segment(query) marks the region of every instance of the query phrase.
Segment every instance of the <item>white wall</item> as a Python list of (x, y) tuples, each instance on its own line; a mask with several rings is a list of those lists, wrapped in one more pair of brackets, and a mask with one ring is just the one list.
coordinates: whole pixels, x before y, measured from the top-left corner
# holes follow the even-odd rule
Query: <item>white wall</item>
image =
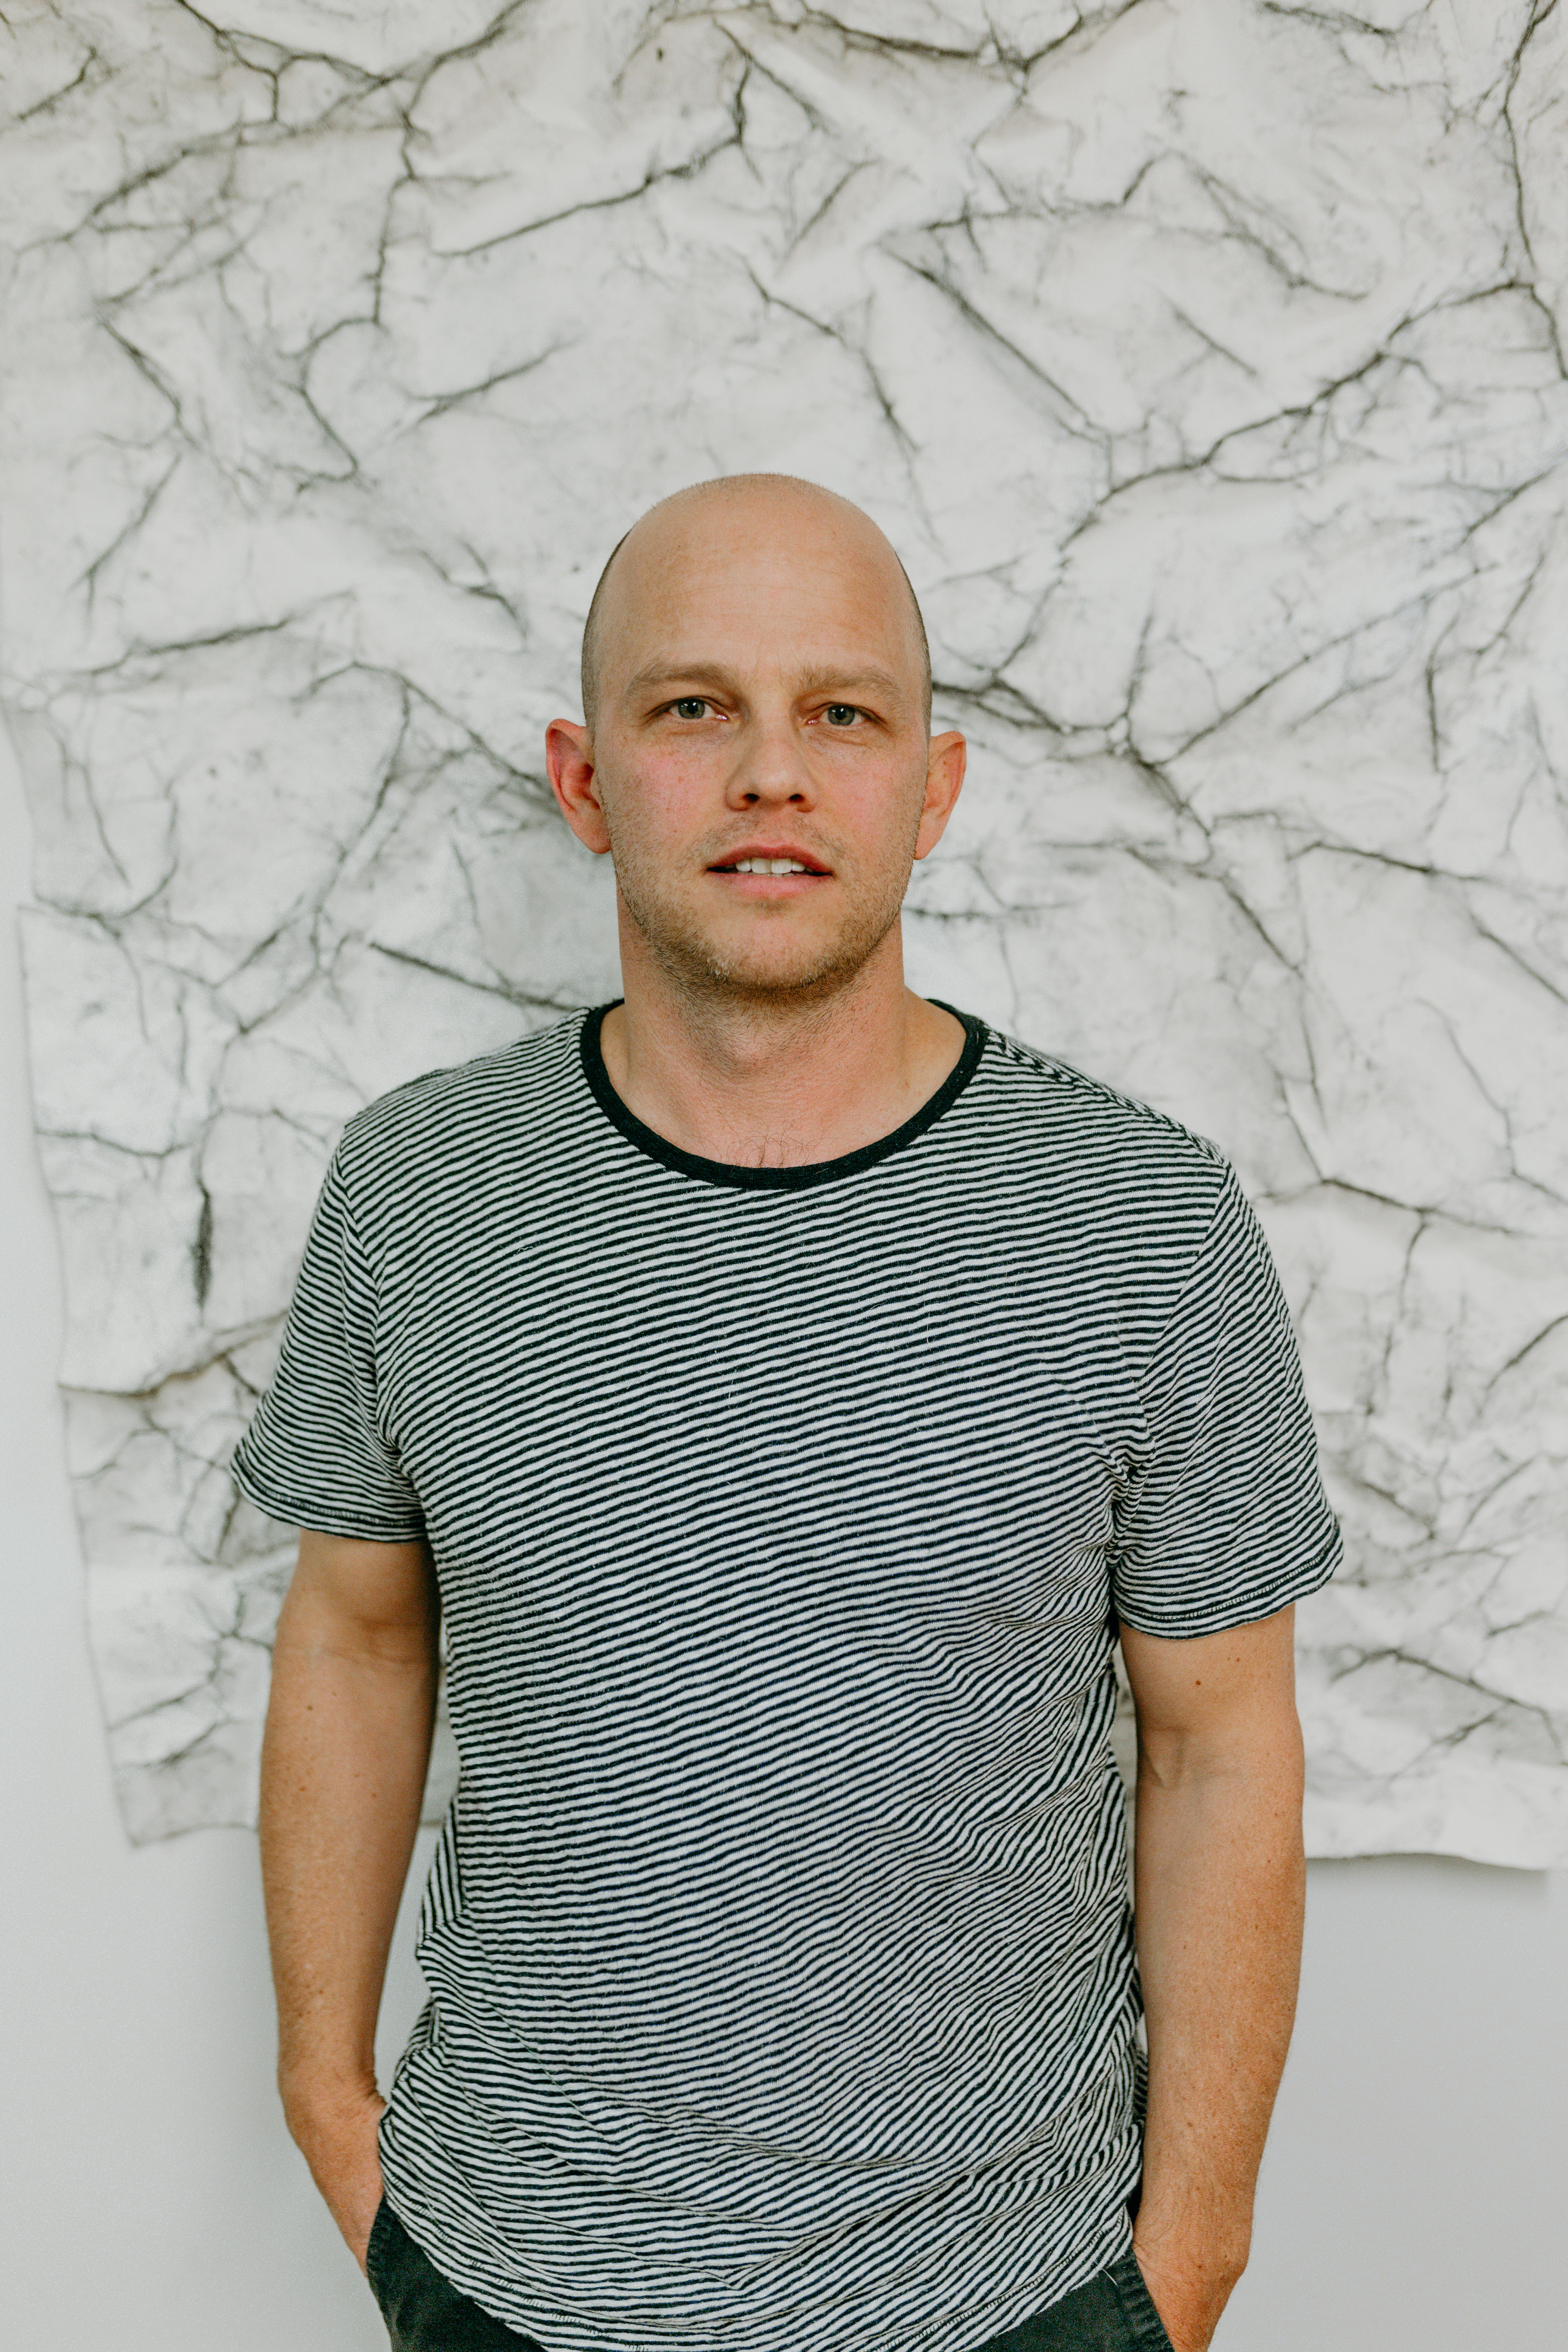
[[(0, 777), (0, 1293), (8, 1306), (0, 1351), (0, 1486), (9, 1504), (6, 1639), (0, 1646), (0, 1721), (11, 1827), (0, 1965), (5, 2053), (0, 2095), (0, 2301), (12, 2343), (51, 2352), (368, 2352), (384, 2340), (367, 2298), (284, 2134), (272, 2095), (268, 1991), (252, 1838), (212, 1830), (133, 1852), (116, 1819), (83, 1631), (79, 1566), (52, 1379), (61, 1318), (52, 1231), (31, 1147), (18, 983), (7, 903), (23, 893), (27, 850), (19, 794), (8, 767)], [(1562, 2341), (1563, 2117), (1568, 2107), (1562, 2002), (1568, 1974), (1568, 1879), (1410, 1857), (1315, 1865), (1300, 2024), (1264, 2178), (1255, 2261), (1217, 2339), (1224, 2352), (1458, 2352)], [(417, 2001), (405, 1917), (385, 2041), (395, 2046)]]

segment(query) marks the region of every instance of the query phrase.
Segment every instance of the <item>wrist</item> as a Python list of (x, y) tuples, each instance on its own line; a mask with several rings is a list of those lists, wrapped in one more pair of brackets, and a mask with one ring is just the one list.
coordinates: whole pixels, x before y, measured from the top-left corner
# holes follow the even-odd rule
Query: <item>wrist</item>
[(1165, 2267), (1191, 2271), (1210, 2279), (1236, 2281), (1245, 2270), (1249, 2256), (1254, 2211), (1253, 2179), (1216, 2179), (1216, 2166), (1184, 2166), (1171, 2161), (1167, 2149), (1147, 2147), (1133, 2230), (1134, 2245), (1139, 2254)]
[(279, 2089), (289, 2134), (303, 2146), (305, 2139), (331, 2136), (339, 2130), (363, 2130), (368, 2114), (378, 2116), (385, 2105), (372, 2072), (327, 2070), (319, 2067), (293, 2067), (279, 2072)]
[(1234, 2245), (1215, 2242), (1202, 2231), (1147, 2237), (1135, 2228), (1132, 2252), (1174, 2352), (1207, 2352), (1218, 2322), (1245, 2264), (1245, 2254), (1238, 2257)]
[(1156, 2215), (1147, 2222), (1141, 2209), (1133, 2231), (1133, 2250), (1142, 2269), (1180, 2284), (1188, 2291), (1205, 2294), (1217, 2289), (1227, 2294), (1243, 2274), (1248, 2260), (1250, 2233), (1206, 2216), (1185, 2225), (1163, 2225)]
[(372, 2080), (361, 2075), (323, 2077), (309, 2072), (291, 2077), (285, 2097), (285, 2116), (290, 2133), (355, 2260), (363, 2270), (375, 2215), (383, 2196), (378, 2124), (386, 2104)]

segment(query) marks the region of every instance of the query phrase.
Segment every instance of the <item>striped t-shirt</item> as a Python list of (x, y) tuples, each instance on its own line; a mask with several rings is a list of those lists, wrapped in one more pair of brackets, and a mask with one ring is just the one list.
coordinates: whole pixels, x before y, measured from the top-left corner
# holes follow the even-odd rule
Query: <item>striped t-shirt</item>
[(824, 1164), (758, 1170), (694, 1159), (640, 1124), (606, 1081), (595, 1013), (399, 1088), (349, 1122), (321, 1195), (275, 1381), (236, 1457), (242, 1489), (276, 1518), (353, 1538), (429, 1540), (439, 1574), (460, 1781), (426, 1888), (418, 1951), (430, 1998), (398, 2068), (381, 2136), (387, 2200), (419, 2246), (460, 2291), (552, 2352), (837, 2352), (902, 2344), (965, 2352), (1068, 2293), (1125, 2250), (1140, 2150), (1137, 1982), (1126, 1885), (1123, 1796), (1110, 1748), (1116, 1619), (1157, 1635), (1195, 1636), (1271, 1613), (1324, 1581), (1338, 1557), (1287, 1314), (1260, 1232), (1222, 1157), (1176, 1123), (971, 1020), (956, 1069), (914, 1118), (879, 1142)]

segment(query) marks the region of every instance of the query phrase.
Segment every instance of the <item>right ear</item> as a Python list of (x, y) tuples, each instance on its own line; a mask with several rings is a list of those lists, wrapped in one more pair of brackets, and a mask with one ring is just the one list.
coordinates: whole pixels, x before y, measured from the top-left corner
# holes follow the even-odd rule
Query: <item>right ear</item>
[(546, 763), (551, 785), (567, 823), (579, 840), (595, 855), (608, 854), (611, 845), (608, 829), (596, 787), (596, 772), (591, 733), (586, 724), (560, 719), (551, 722), (546, 734)]

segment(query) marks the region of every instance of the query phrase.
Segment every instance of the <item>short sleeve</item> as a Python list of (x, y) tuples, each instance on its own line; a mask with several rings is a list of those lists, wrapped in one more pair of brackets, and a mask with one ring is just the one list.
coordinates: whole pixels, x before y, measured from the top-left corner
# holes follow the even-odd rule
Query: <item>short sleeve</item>
[(371, 1540), (405, 1541), (419, 1538), (424, 1523), (418, 1499), (377, 1416), (376, 1286), (355, 1223), (338, 1160), (334, 1157), (318, 1201), (272, 1382), (237, 1450), (231, 1469), (239, 1489), (267, 1515), (292, 1526)]
[(1210, 1227), (1142, 1374), (1141, 1387), (1147, 1439), (1117, 1512), (1111, 1591), (1118, 1618), (1153, 1635), (1191, 1638), (1270, 1615), (1327, 1581), (1341, 1556), (1341, 1534), (1320, 1480), (1315, 1440), (1289, 1314), (1265, 1237), (1232, 1172), (1227, 1171)]

